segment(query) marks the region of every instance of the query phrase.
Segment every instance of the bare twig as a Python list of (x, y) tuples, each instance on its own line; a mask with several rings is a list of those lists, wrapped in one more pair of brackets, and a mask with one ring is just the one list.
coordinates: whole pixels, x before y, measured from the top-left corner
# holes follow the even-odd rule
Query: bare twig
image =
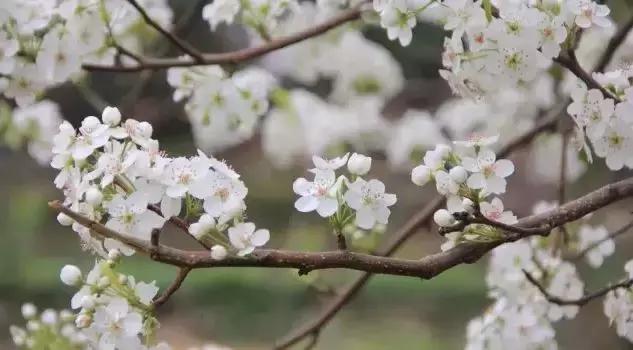
[(573, 305), (582, 306), (597, 298), (599, 298), (614, 290), (621, 288), (630, 288), (633, 284), (633, 279), (629, 279), (610, 286), (605, 287), (593, 293), (588, 294), (578, 299), (566, 299), (554, 296), (549, 293), (544, 286), (541, 285), (530, 273), (525, 270), (522, 270), (526, 277), (534, 286), (538, 288), (542, 295), (551, 303), (559, 305)]
[(360, 18), (362, 4), (348, 10), (343, 11), (336, 16), (320, 24), (308, 29), (282, 38), (274, 39), (269, 42), (259, 46), (223, 53), (212, 53), (202, 54), (201, 60), (186, 58), (154, 58), (144, 57), (142, 64), (125, 66), (121, 65), (84, 64), (82, 68), (90, 71), (125, 72), (136, 72), (151, 69), (149, 70), (163, 69), (175, 67), (186, 67), (200, 65), (225, 64), (234, 64), (260, 57), (268, 53), (325, 33), (341, 25)]
[[(134, 7), (143, 18), (146, 23), (154, 28), (166, 38), (183, 52), (187, 54), (193, 58), (195, 62), (201, 63), (204, 59), (202, 54), (195, 48), (177, 36), (165, 29), (159, 24), (151, 18), (139, 3), (135, 0), (127, 0), (127, 2)], [(138, 64), (143, 65), (142, 59)]]
[(186, 267), (181, 267), (175, 279), (165, 291), (153, 301), (153, 306), (158, 307), (162, 305), (167, 302), (170, 298), (182, 285), (192, 268)]

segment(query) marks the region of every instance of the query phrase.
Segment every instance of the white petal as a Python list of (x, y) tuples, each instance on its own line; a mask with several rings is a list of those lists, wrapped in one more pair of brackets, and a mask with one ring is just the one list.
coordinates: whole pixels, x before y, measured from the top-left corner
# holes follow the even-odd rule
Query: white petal
[(297, 210), (301, 212), (309, 212), (315, 210), (319, 205), (319, 201), (316, 197), (312, 196), (303, 196), (305, 197), (300, 197), (295, 203), (294, 205)]
[(333, 198), (328, 198), (326, 197), (321, 199), (319, 204), (317, 208), (317, 211), (321, 217), (328, 217), (332, 215), (336, 212), (338, 208), (338, 204), (337, 200)]

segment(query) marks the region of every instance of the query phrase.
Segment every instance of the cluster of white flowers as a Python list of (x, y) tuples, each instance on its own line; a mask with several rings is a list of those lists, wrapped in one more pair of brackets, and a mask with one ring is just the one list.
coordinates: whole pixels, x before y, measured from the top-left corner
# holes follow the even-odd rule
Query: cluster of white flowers
[(490, 1), (458, 0), (431, 0), (424, 2), (393, 0), (387, 1), (374, 0), (374, 6), (381, 14), (381, 24), (386, 28), (391, 39), (398, 37), (404, 46), (411, 41), (411, 29), (416, 23), (416, 15), (428, 8), (437, 11), (445, 29), (452, 32), (450, 38), (446, 38), (442, 58), (445, 69), (439, 72), (449, 83), (454, 92), (465, 97), (484, 97), (510, 86), (532, 81), (552, 63), (551, 59), (557, 57), (569, 37), (573, 37), (580, 28), (587, 28), (593, 25), (608, 26), (610, 22), (607, 17), (609, 10), (605, 5), (598, 5), (592, 0), (574, 0), (541, 2), (527, 1), (497, 1), (494, 13)]
[(81, 330), (76, 327), (74, 323), (75, 317), (72, 312), (68, 310), (56, 311), (52, 309), (47, 309), (39, 314), (36, 306), (30, 303), (22, 304), (21, 312), (26, 322), (24, 329), (14, 325), (10, 327), (10, 331), (13, 342), (20, 349), (63, 349), (74, 350), (85, 349), (88, 342), (88, 340)]
[[(487, 137), (474, 136), (468, 141), (454, 141), (454, 148), (444, 144), (437, 145), (435, 149), (425, 152), (423, 163), (412, 170), (411, 179), (416, 185), (421, 186), (432, 180), (436, 183), (437, 192), (447, 197), (447, 209), (441, 209), (435, 212), (434, 221), (441, 227), (447, 228), (459, 224), (461, 215), (481, 214), (488, 219), (493, 221), (511, 225), (517, 222), (517, 218), (509, 211), (505, 211), (502, 201), (497, 197), (489, 199), (492, 195), (499, 195), (506, 192), (506, 178), (514, 172), (514, 164), (509, 160), (503, 159), (497, 160), (494, 151), (489, 147), (499, 140), (497, 136)], [(495, 240), (500, 238), (497, 230), (484, 225), (475, 224), (466, 226), (463, 230), (458, 230), (447, 234), (448, 241), (441, 246), (443, 250), (449, 249), (461, 241), (486, 241)]]
[[(38, 94), (47, 88), (64, 82), (80, 73), (82, 63), (114, 63), (116, 52), (113, 42), (133, 51), (139, 51), (142, 42), (135, 31), (137, 23), (143, 20), (136, 10), (126, 1), (121, 0), (35, 1), (7, 0), (0, 5), (0, 47), (0, 77), (0, 92), (9, 98), (15, 99), (18, 105), (24, 106), (33, 102)], [(139, 2), (158, 23), (169, 28), (173, 15), (165, 0), (145, 0)], [(120, 57), (129, 62), (130, 57)]]
[[(562, 259), (560, 250), (555, 249), (556, 237), (547, 238), (530, 238), (503, 245), (492, 251), (486, 282), (489, 288), (489, 296), (495, 299), (494, 305), (482, 316), (471, 321), (467, 331), (468, 349), (502, 349), (514, 342), (527, 349), (539, 348), (556, 349), (552, 322), (575, 317), (579, 309), (578, 305), (561, 305), (549, 302), (538, 288), (524, 274), (529, 273), (545, 290), (550, 295), (565, 300), (576, 300), (582, 297), (584, 292), (584, 285), (572, 263)], [(586, 216), (575, 232), (568, 227), (567, 254), (577, 254), (582, 252), (590, 266), (596, 268), (600, 266), (605, 258), (614, 252), (614, 244), (603, 226), (592, 227), (587, 222), (590, 216)], [(617, 299), (626, 293), (621, 288), (609, 294), (605, 302), (605, 312), (612, 321), (620, 317), (618, 332), (622, 336), (633, 334), (621, 328), (631, 314), (622, 304), (631, 302)], [(540, 202), (534, 206), (535, 215), (556, 208), (556, 203)], [(633, 264), (626, 264), (629, 270)]]
[(237, 21), (245, 25), (256, 33), (263, 39), (270, 40), (270, 31), (276, 27), (280, 18), (286, 14), (291, 9), (297, 5), (296, 0), (270, 0), (266, 1), (258, 0), (220, 0), (208, 4), (203, 8), (202, 17), (209, 23), (211, 30), (215, 31), (217, 26), (222, 23), (231, 24), (239, 17)]
[(58, 128), (63, 120), (57, 104), (49, 100), (44, 100), (22, 107), (17, 107), (11, 112), (7, 106), (0, 105), (0, 138), (8, 145), (13, 148), (18, 148), (27, 145), (28, 152), (39, 164), (44, 165), (48, 164), (52, 157), (52, 147), (54, 135), (58, 132)]
[[(625, 338), (631, 342), (633, 342), (633, 313), (633, 291), (630, 286), (629, 288), (618, 288), (609, 292), (605, 297), (604, 302), (604, 311), (609, 320), (610, 324), (615, 324), (617, 334), (620, 336)], [(628, 280), (633, 278), (633, 260), (631, 260), (626, 263), (624, 267), (627, 273)]]
[[(268, 239), (268, 230), (254, 231), (254, 225), (242, 222), (246, 206), (244, 202), (248, 190), (239, 175), (226, 164), (199, 151), (197, 156), (189, 158), (183, 157), (170, 158), (159, 149), (158, 141), (151, 138), (153, 129), (149, 123), (128, 119), (121, 123), (121, 115), (117, 108), (105, 107), (101, 120), (93, 116), (86, 117), (77, 131), (68, 123), (64, 122), (54, 140), (52, 167), (61, 170), (55, 180), (56, 186), (64, 191), (64, 205), (97, 222), (105, 221), (106, 226), (122, 234), (149, 241), (152, 229), (161, 228), (167, 219), (183, 214), (187, 220), (200, 217), (199, 223), (191, 225), (191, 234), (203, 241), (210, 231), (217, 233), (212, 240), (217, 245), (212, 250), (213, 257), (222, 258), (227, 255), (227, 249), (234, 249), (240, 256), (250, 253), (253, 247), (263, 245)], [(134, 253), (132, 249), (113, 239), (108, 238), (102, 241), (90, 235), (89, 229), (72, 220), (63, 213), (58, 218), (61, 224), (70, 225), (79, 234), (86, 247), (104, 257), (115, 251), (128, 255)], [(230, 241), (225, 238), (224, 230), (228, 230)]]
[(573, 101), (567, 108), (567, 112), (571, 115), (577, 126), (577, 138), (578, 148), (584, 149), (590, 158), (589, 146), (585, 142), (585, 137), (589, 140), (596, 155), (605, 159), (607, 167), (612, 170), (619, 170), (624, 167), (633, 168), (633, 102), (633, 89), (629, 81), (633, 75), (633, 70), (617, 70), (605, 73), (594, 73), (595, 80), (614, 96), (622, 100), (622, 102), (616, 103), (613, 98), (605, 97), (599, 89), (588, 89), (583, 85), (576, 87), (571, 94)]
[[(126, 0), (49, 0), (39, 1), (5, 0), (0, 5), (0, 96), (14, 100), (18, 107), (2, 117), (0, 133), (4, 142), (14, 147), (28, 142), (28, 151), (39, 163), (46, 164), (51, 160), (51, 140), (61, 122), (59, 110), (53, 102), (47, 100), (37, 101), (45, 90), (70, 80), (82, 79), (82, 63), (114, 64), (117, 58), (123, 63), (135, 63), (133, 59), (124, 55), (117, 56), (116, 44), (139, 53), (143, 48), (143, 32), (138, 24), (144, 20)], [(172, 12), (166, 0), (142, 0), (138, 2), (154, 20), (167, 29), (171, 26)]]
[(173, 95), (174, 101), (187, 100), (185, 107), (191, 124), (193, 133), (199, 146), (204, 149), (211, 152), (223, 149), (240, 143), (252, 137), (258, 124), (260, 118), (268, 109), (268, 97), (276, 84), (276, 80), (271, 74), (264, 70), (256, 68), (249, 68), (236, 72), (229, 77), (220, 66), (207, 66), (188, 68), (172, 68), (168, 70), (168, 82), (175, 90)]
[(80, 329), (90, 347), (107, 350), (122, 349), (142, 349), (165, 350), (169, 349), (168, 345), (164, 343), (154, 344), (153, 336), (159, 324), (153, 314), (152, 301), (159, 290), (155, 283), (136, 282), (133, 276), (129, 276), (118, 273), (115, 268), (119, 257), (111, 255), (109, 259), (97, 261), (94, 267), (84, 278), (79, 268), (73, 265), (67, 265), (62, 268), (60, 275), (61, 281), (68, 285), (79, 288), (76, 294), (71, 298), (71, 308), (79, 311), (74, 318), (75, 326)]
[[(301, 212), (307, 212), (316, 211), (321, 217), (329, 218), (334, 230), (339, 233), (343, 231), (347, 225), (353, 221), (356, 226), (365, 230), (371, 230), (377, 225), (387, 225), (390, 214), (390, 207), (396, 203), (396, 195), (385, 192), (385, 185), (377, 179), (366, 180), (361, 177), (370, 171), (372, 158), (354, 152), (350, 157), (349, 154), (329, 160), (314, 156), (313, 160), (315, 167), (309, 171), (314, 174), (314, 180), (310, 181), (304, 178), (298, 178), (293, 184), (293, 191), (301, 197), (295, 202), (295, 208)], [(336, 177), (335, 171), (346, 165), (353, 180), (343, 175)]]

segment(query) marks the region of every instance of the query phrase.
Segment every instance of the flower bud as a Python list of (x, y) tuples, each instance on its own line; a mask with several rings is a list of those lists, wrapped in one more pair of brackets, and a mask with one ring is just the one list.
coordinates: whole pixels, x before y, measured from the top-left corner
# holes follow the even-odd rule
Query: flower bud
[(63, 283), (70, 286), (77, 286), (82, 283), (82, 275), (81, 271), (77, 266), (71, 265), (65, 265), (62, 269), (60, 273), (60, 278)]
[(435, 153), (436, 152), (443, 158), (447, 156), (451, 151), (452, 150), (450, 146), (443, 144), (438, 144), (435, 149)]
[(26, 323), (26, 327), (28, 331), (34, 332), (38, 331), (41, 327), (41, 325), (38, 321), (32, 320), (31, 320)]
[(211, 257), (215, 260), (221, 260), (225, 259), (227, 255), (227, 251), (225, 247), (221, 245), (213, 245), (215, 246), (211, 247), (211, 253), (210, 251)]
[(347, 165), (348, 169), (352, 174), (357, 175), (364, 175), (368, 173), (371, 167), (372, 160), (371, 157), (356, 153), (353, 153), (349, 159)]
[(106, 106), (102, 113), (102, 122), (110, 126), (115, 126), (119, 124), (121, 120), (121, 114), (118, 108), (114, 107)]
[(116, 249), (111, 249), (108, 253), (108, 259), (113, 261), (116, 262), (119, 260), (122, 254), (121, 254), (120, 250), (115, 248)]
[(153, 132), (153, 129), (151, 125), (147, 122), (140, 122), (137, 126), (137, 130), (139, 134), (140, 137), (146, 138), (150, 138)]
[(102, 193), (98, 188), (93, 186), (88, 189), (85, 194), (86, 202), (94, 206), (100, 204), (103, 198), (103, 194)]
[(449, 175), (453, 181), (454, 181), (459, 184), (464, 183), (466, 180), (468, 175), (467, 172), (464, 167), (460, 166), (456, 166), (449, 170)]
[(81, 329), (86, 328), (90, 326), (92, 322), (92, 319), (90, 315), (81, 313), (77, 316), (75, 320), (75, 325), (79, 328)]
[(474, 205), (473, 201), (468, 198), (464, 198), (462, 202), (462, 206), (465, 212), (472, 214), (474, 213)]
[(87, 133), (89, 133), (95, 130), (101, 124), (98, 118), (97, 118), (93, 116), (88, 116), (82, 121), (80, 129)]
[(110, 281), (108, 277), (104, 276), (100, 278), (97, 285), (101, 288), (105, 288), (109, 286), (110, 285)]
[(445, 209), (439, 209), (439, 210), (435, 212), (433, 218), (436, 224), (441, 227), (448, 227), (454, 225), (456, 221), (452, 214), (447, 210)]
[(411, 175), (411, 179), (413, 183), (419, 186), (422, 186), (426, 184), (431, 178), (431, 170), (428, 166), (424, 165), (419, 165), (413, 169)]
[(63, 213), (59, 213), (57, 216), (57, 220), (61, 225), (65, 226), (69, 226), (73, 224), (74, 222), (74, 220), (70, 217), (67, 215)]
[(128, 280), (128, 277), (126, 275), (122, 274), (121, 273), (118, 277), (118, 279), (119, 283), (123, 285), (127, 284)]
[(37, 308), (31, 303), (26, 303), (22, 305), (21, 310), (22, 314), (25, 319), (30, 319), (34, 317), (37, 313)]
[(41, 315), (41, 322), (47, 325), (53, 325), (57, 323), (58, 319), (58, 315), (56, 311), (52, 309), (47, 309), (43, 311)]

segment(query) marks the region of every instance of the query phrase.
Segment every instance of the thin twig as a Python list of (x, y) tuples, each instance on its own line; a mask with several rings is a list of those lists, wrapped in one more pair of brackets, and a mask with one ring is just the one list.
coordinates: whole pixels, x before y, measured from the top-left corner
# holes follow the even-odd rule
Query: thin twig
[(629, 33), (633, 27), (633, 17), (631, 17), (628, 22), (627, 22), (621, 27), (618, 30), (615, 34), (610, 40), (605, 51), (600, 59), (594, 68), (594, 72), (602, 72), (607, 66), (611, 61), (615, 53), (622, 43), (627, 37)]
[(175, 279), (165, 291), (153, 301), (153, 305), (155, 308), (160, 306), (167, 302), (170, 298), (182, 285), (189, 273), (192, 269), (189, 267), (181, 267)]
[(525, 270), (522, 271), (526, 277), (541, 293), (549, 302), (559, 305), (572, 305), (583, 306), (593, 300), (601, 297), (614, 290), (621, 288), (630, 288), (633, 284), (633, 279), (629, 279), (610, 286), (605, 287), (593, 293), (587, 294), (578, 299), (565, 299), (550, 294), (530, 273)]
[(577, 255), (572, 258), (572, 260), (576, 260), (580, 259), (585, 256), (588, 252), (602, 244), (604, 242), (610, 239), (615, 239), (615, 238), (628, 232), (633, 226), (633, 221), (631, 221), (610, 234), (606, 237), (600, 240), (596, 241), (589, 245), (578, 253)]
[(252, 47), (224, 53), (212, 53), (202, 54), (202, 59), (198, 60), (187, 58), (155, 58), (143, 57), (143, 64), (131, 65), (127, 66), (119, 65), (83, 64), (82, 68), (86, 70), (93, 71), (120, 72), (120, 73), (133, 72), (137, 72), (150, 69), (150, 70), (165, 69), (175, 67), (187, 67), (201, 65), (224, 64), (234, 64), (260, 57), (268, 53), (325, 33), (341, 25), (359, 18), (361, 13), (361, 7), (364, 3), (350, 9), (343, 11), (336, 16), (320, 24), (306, 30), (284, 37), (272, 40), (260, 46)]
[(603, 94), (605, 98), (612, 98), (617, 102), (621, 102), (620, 98), (614, 95), (600, 84), (586, 71), (581, 67), (575, 55), (574, 51), (569, 51), (567, 55), (561, 55), (552, 59), (557, 63), (566, 68), (586, 84), (588, 89), (596, 89), (600, 90)]
[[(204, 59), (202, 54), (195, 48), (177, 36), (165, 29), (159, 24), (151, 18), (139, 3), (135, 0), (127, 0), (127, 2), (131, 4), (143, 18), (146, 23), (154, 28), (159, 32), (173, 44), (177, 47), (182, 51), (192, 57), (197, 63), (202, 63)], [(139, 61), (139, 65), (143, 65), (143, 61)]]
[(347, 244), (346, 239), (344, 235), (340, 230), (336, 230), (335, 232), (337, 239), (337, 247), (341, 250), (347, 250)]

